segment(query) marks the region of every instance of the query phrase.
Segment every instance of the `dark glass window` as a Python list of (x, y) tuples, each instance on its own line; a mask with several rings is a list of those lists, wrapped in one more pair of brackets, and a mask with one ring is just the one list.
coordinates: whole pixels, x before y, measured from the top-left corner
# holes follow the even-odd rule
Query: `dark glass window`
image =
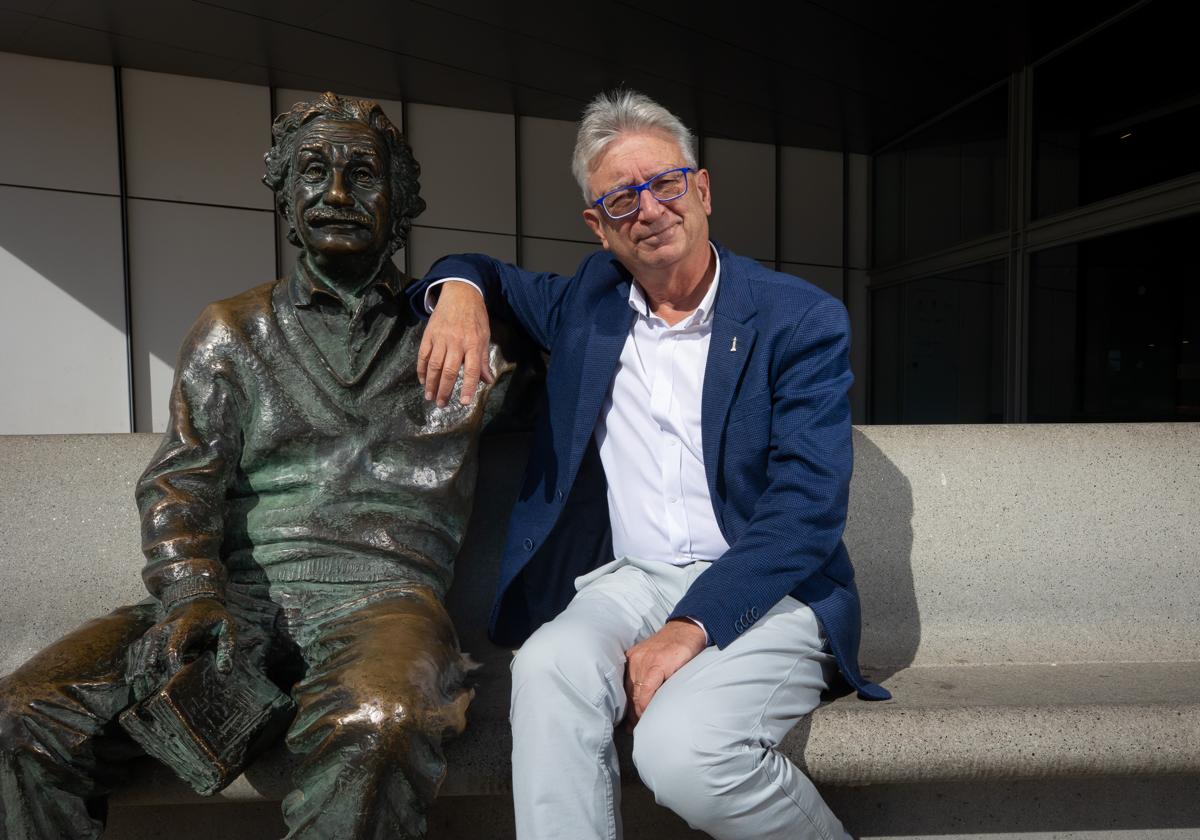
[(922, 256), (1007, 228), (1007, 152), (1008, 92), (1007, 85), (958, 110), (898, 146), (874, 157), (874, 266), (879, 267)]
[(1200, 240), (1200, 216), (1193, 216), (1036, 253), (1031, 257), (1030, 304), (1030, 421), (1147, 421), (1200, 420), (1200, 254), (1194, 244)]
[(1002, 260), (871, 291), (872, 371), (872, 423), (952, 423), (1001, 422), (1003, 418), (1003, 376), (1004, 264)]
[(1200, 72), (1197, 67), (1194, 7), (1187, 3), (1151, 2), (1033, 70), (1034, 134), (1034, 216), (1043, 217), (1200, 170)]

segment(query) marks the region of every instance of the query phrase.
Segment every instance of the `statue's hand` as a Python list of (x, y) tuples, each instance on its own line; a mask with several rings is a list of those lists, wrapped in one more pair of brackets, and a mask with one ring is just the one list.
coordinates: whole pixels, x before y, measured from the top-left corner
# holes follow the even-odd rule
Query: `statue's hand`
[(479, 291), (466, 282), (447, 282), (438, 287), (440, 296), (425, 329), (417, 359), (417, 377), (425, 387), (425, 399), (436, 399), (438, 407), (444, 406), (449, 398), (460, 369), (464, 372), (459, 401), (465, 406), (470, 403), (481, 378), (484, 382), (491, 383), (495, 380), (489, 364), (490, 327), (485, 304)]
[(141, 699), (158, 688), (164, 681), (181, 669), (189, 659), (189, 654), (215, 644), (216, 652), (216, 666), (219, 672), (227, 673), (231, 670), (236, 638), (233, 617), (221, 601), (206, 597), (182, 603), (173, 608), (164, 619), (149, 629), (130, 649), (127, 666), (127, 676), (133, 686), (135, 697)]

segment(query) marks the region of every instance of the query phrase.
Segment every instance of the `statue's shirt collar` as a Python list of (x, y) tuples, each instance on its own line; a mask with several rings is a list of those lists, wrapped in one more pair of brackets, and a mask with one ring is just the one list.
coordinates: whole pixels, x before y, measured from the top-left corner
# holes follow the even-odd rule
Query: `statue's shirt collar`
[[(290, 280), (290, 297), (293, 304), (298, 307), (306, 307), (312, 304), (314, 295), (331, 298), (341, 304), (343, 299), (318, 275), (313, 273), (302, 255), (297, 257)], [(383, 290), (393, 297), (397, 296), (406, 284), (403, 277), (391, 259), (386, 259), (371, 283), (371, 287)]]
[(390, 259), (386, 260), (356, 308), (350, 310), (339, 295), (309, 269), (304, 259), (299, 258), (289, 280), (288, 294), (301, 327), (317, 349), (324, 364), (343, 386), (355, 385), (363, 379), (391, 334), (400, 315), (409, 309), (401, 293), (405, 279)]

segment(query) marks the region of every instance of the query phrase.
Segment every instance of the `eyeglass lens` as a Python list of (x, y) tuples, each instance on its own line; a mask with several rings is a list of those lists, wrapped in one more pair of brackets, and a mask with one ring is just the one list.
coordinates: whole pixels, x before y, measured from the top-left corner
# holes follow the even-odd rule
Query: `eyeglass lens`
[[(679, 169), (663, 173), (649, 180), (645, 186), (655, 198), (661, 201), (671, 200), (679, 197), (687, 190), (686, 170)], [(614, 217), (630, 214), (638, 206), (640, 190), (634, 186), (611, 193), (605, 197), (603, 204), (608, 213)]]

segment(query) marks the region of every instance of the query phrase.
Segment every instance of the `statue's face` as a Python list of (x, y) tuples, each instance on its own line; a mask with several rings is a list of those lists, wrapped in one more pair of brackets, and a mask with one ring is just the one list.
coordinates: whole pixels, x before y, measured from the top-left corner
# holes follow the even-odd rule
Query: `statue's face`
[(369, 127), (360, 123), (318, 119), (302, 127), (296, 141), (290, 188), (292, 220), (305, 251), (327, 258), (371, 256), (382, 252), (388, 246), (391, 224), (391, 202), (388, 151), (381, 138)]

